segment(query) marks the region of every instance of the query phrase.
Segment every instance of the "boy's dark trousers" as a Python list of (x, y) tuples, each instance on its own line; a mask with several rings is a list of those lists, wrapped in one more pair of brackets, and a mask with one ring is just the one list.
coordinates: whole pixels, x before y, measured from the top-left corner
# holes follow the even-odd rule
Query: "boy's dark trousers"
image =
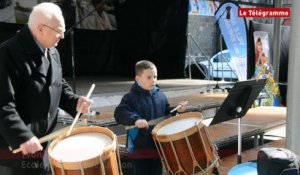
[(162, 168), (160, 159), (135, 159), (133, 160), (134, 170), (134, 175), (162, 175)]

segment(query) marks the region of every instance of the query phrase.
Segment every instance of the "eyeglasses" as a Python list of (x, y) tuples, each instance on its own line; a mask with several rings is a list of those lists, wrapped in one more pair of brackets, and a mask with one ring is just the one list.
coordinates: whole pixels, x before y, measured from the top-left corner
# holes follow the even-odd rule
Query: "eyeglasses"
[(54, 28), (44, 24), (41, 25), (44, 26), (54, 31), (58, 34), (63, 35), (65, 31), (66, 30), (59, 31), (55, 29)]

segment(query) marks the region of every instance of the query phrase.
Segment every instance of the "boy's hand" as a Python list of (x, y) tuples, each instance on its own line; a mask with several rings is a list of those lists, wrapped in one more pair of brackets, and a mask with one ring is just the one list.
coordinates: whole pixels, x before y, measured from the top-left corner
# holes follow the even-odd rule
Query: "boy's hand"
[(179, 108), (177, 109), (178, 113), (179, 111), (180, 113), (185, 111), (186, 110), (186, 106), (188, 102), (189, 101), (183, 101), (178, 104)]
[(144, 119), (139, 119), (135, 122), (135, 126), (139, 128), (146, 128), (147, 129), (149, 127), (148, 122)]

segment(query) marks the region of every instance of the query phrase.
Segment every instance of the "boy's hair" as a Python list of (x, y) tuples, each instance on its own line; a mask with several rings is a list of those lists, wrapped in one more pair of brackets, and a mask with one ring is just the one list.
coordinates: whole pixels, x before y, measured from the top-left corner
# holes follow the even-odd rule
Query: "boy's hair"
[(154, 70), (152, 69), (156, 69), (156, 66), (151, 62), (147, 60), (144, 60), (137, 62), (135, 66), (135, 75), (140, 75), (142, 74), (144, 70), (149, 69)]

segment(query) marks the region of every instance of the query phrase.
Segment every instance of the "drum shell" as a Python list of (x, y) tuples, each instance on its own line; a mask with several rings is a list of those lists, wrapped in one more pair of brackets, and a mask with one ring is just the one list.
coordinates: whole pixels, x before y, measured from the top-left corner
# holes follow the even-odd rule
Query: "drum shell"
[[(188, 174), (196, 173), (202, 171), (215, 162), (218, 158), (216, 151), (209, 138), (207, 129), (201, 121), (203, 117), (201, 113), (197, 112), (191, 112), (185, 113), (177, 117), (173, 117), (165, 120), (159, 123), (152, 131), (152, 136), (155, 142), (160, 155), (164, 155), (166, 160), (161, 160), (168, 172), (179, 172), (181, 168)], [(177, 120), (190, 118), (192, 117), (199, 118), (199, 123), (183, 131), (168, 135), (158, 135), (157, 133), (159, 129)], [(197, 167), (194, 168), (193, 163), (194, 159), (201, 168)], [(180, 165), (179, 166), (177, 161), (176, 156), (178, 157)], [(190, 143), (191, 149), (188, 148)]]
[[(75, 128), (69, 136), (65, 134), (60, 136), (54, 140), (53, 140), (48, 149), (49, 159), (52, 170), (53, 175), (82, 175), (82, 169), (84, 170), (84, 174), (93, 175), (115, 175), (119, 174), (118, 169), (118, 164), (116, 150), (117, 149), (116, 136), (109, 130), (105, 128), (93, 126), (91, 127), (85, 127)], [(50, 155), (54, 147), (62, 140), (73, 135), (84, 133), (94, 132), (104, 134), (110, 137), (113, 141), (113, 143), (105, 147), (102, 154), (98, 156), (94, 157), (78, 162), (61, 162), (55, 159)], [(104, 173), (102, 173), (102, 168), (104, 168)], [(61, 172), (64, 171), (64, 174)]]

